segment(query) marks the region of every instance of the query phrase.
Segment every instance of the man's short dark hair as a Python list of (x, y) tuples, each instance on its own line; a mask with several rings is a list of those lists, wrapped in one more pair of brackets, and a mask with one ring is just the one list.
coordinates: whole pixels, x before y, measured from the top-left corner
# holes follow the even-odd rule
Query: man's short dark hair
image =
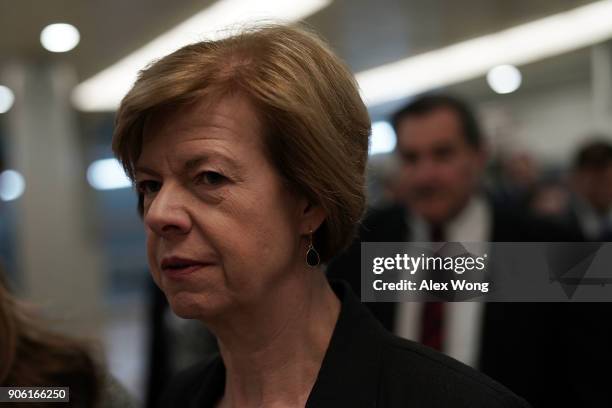
[(468, 104), (464, 101), (454, 96), (443, 94), (424, 94), (415, 98), (402, 108), (392, 115), (391, 120), (392, 125), (397, 135), (400, 122), (408, 117), (425, 115), (441, 108), (447, 108), (456, 113), (460, 121), (463, 132), (463, 136), (468, 145), (477, 149), (482, 146), (482, 135), (480, 127), (476, 118)]
[(577, 152), (574, 161), (574, 170), (589, 170), (596, 171), (605, 169), (607, 167), (612, 165), (612, 142), (603, 139), (603, 137), (599, 137), (583, 145)]

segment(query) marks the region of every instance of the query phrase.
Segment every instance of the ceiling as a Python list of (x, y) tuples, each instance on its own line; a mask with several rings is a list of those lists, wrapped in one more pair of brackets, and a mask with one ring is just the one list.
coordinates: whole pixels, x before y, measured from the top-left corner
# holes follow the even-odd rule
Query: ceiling
[[(432, 0), (428, 1), (404, 0), (335, 0), (331, 5), (309, 18), (307, 22), (320, 32), (356, 72), (411, 55), (505, 28), (592, 2), (585, 0), (464, 0), (460, 2), (453, 0)], [(0, 64), (16, 58), (37, 63), (47, 60), (65, 60), (74, 66), (80, 79), (86, 79), (213, 2), (209, 0), (44, 0), (0, 0)], [(42, 28), (51, 22), (70, 22), (81, 31), (81, 42), (75, 50), (65, 54), (52, 54), (41, 48), (38, 37)]]

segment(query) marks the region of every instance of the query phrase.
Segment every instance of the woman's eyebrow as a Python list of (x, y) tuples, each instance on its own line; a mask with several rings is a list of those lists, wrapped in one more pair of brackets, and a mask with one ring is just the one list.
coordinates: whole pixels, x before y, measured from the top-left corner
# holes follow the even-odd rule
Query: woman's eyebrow
[[(183, 166), (183, 171), (186, 172), (192, 171), (193, 169), (206, 162), (211, 161), (211, 156), (207, 154), (203, 155), (200, 155), (187, 160)], [(239, 170), (242, 168), (237, 162), (226, 156), (220, 153), (215, 152), (214, 156), (224, 163), (233, 168)]]
[(183, 166), (183, 170), (184, 172), (188, 172), (199, 166), (199, 165), (208, 161), (209, 161), (209, 156), (207, 155), (202, 155), (197, 157), (190, 159), (185, 162)]
[(139, 173), (145, 173), (152, 176), (159, 177), (159, 174), (155, 171), (147, 167), (137, 165), (134, 169), (134, 173), (135, 175)]

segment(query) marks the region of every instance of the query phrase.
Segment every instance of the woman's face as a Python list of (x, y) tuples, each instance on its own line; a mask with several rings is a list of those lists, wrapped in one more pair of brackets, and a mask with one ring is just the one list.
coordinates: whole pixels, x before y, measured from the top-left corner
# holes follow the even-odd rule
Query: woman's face
[(282, 183), (279, 175), (265, 156), (260, 125), (254, 110), (244, 97), (230, 97), (213, 106), (202, 103), (163, 115), (146, 124), (142, 153), (136, 165), (136, 180), (138, 189), (144, 196), (144, 220), (147, 238), (148, 260), (153, 279), (165, 294), (174, 312), (184, 318), (207, 318), (237, 307), (247, 307), (262, 299), (303, 263), (303, 235), (309, 231), (303, 216), (305, 206)]

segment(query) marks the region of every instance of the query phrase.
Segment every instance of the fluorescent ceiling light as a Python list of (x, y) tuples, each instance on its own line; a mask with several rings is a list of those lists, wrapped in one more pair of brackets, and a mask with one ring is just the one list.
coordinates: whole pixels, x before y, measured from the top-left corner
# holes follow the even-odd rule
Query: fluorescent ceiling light
[(25, 190), (25, 181), (23, 176), (18, 172), (14, 170), (4, 170), (0, 175), (0, 199), (3, 201), (10, 201), (14, 200), (18, 198), (22, 195)]
[(102, 159), (93, 162), (89, 167), (87, 171), (87, 180), (92, 187), (98, 190), (108, 190), (132, 187), (132, 182), (126, 175), (122, 166), (116, 159)]
[(152, 61), (168, 54), (187, 44), (206, 39), (222, 38), (231, 34), (231, 28), (237, 29), (240, 25), (261, 21), (277, 21), (294, 22), (305, 18), (330, 4), (333, 0), (298, 0), (294, 1), (280, 0), (220, 0), (200, 12), (98, 74), (78, 85), (72, 96), (74, 105), (79, 109), (85, 111), (112, 111), (117, 109), (121, 100), (133, 84), (139, 71)]
[(391, 125), (385, 121), (380, 121), (372, 123), (372, 132), (370, 142), (369, 154), (371, 155), (391, 152), (394, 150), (396, 143), (396, 138), (395, 133)]
[(49, 51), (58, 53), (70, 51), (76, 47), (80, 40), (80, 34), (76, 27), (72, 25), (64, 23), (55, 23), (47, 26), (41, 31), (40, 40), (43, 47)]
[(9, 111), (13, 105), (15, 99), (14, 94), (11, 89), (3, 85), (0, 85), (0, 114), (5, 113)]
[(392, 101), (436, 88), (446, 86), (482, 76), (495, 66), (505, 64), (522, 65), (565, 53), (612, 38), (612, 0), (597, 2), (492, 34), (487, 35), (421, 54), (359, 73), (356, 77), (360, 85), (363, 98), (369, 107)]

